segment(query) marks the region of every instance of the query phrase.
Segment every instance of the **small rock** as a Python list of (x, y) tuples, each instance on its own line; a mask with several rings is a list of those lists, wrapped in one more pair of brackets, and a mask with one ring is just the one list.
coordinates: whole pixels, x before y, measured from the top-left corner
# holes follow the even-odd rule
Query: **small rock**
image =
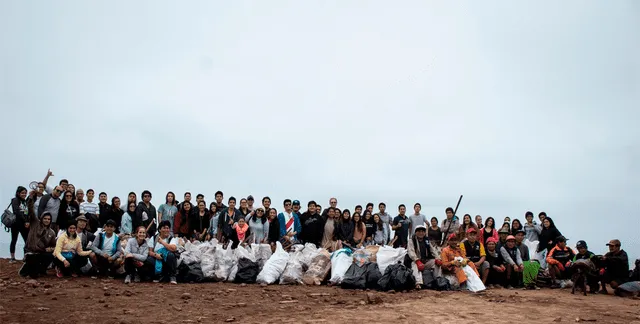
[(38, 295), (34, 292), (32, 292), (31, 295), (31, 297), (35, 297)]
[(40, 311), (47, 311), (51, 308), (43, 307), (38, 307), (37, 310)]
[(234, 322), (235, 321), (235, 317), (230, 317), (232, 318), (228, 318), (224, 321), (227, 322)]
[(100, 299), (99, 301), (98, 299), (98, 303), (105, 303), (105, 300), (104, 299)]
[(50, 284), (45, 284), (43, 287), (46, 289), (49, 289), (53, 286)]
[(242, 302), (241, 303), (237, 303), (236, 306), (241, 307), (246, 307), (247, 304)]
[(125, 290), (124, 293), (125, 296), (130, 296), (134, 294), (130, 291), (129, 290)]
[(57, 298), (58, 297), (54, 296), (50, 299), (53, 300), (57, 300)]
[(235, 292), (236, 290), (237, 289), (232, 289), (230, 288), (225, 291), (230, 292)]
[(187, 300), (191, 298), (191, 294), (189, 293), (183, 293), (181, 296), (181, 297), (183, 300)]
[(554, 319), (554, 322), (561, 322), (562, 320), (562, 318), (560, 317), (558, 317)]
[(110, 306), (107, 304), (105, 304), (104, 307), (107, 308)]
[(398, 319), (405, 319), (408, 317), (406, 315), (402, 314), (398, 316)]
[(49, 289), (45, 289), (44, 292), (45, 295), (51, 295), (51, 291)]
[(359, 302), (360, 305), (364, 305), (367, 303), (363, 300)]
[(265, 283), (261, 283), (260, 286), (262, 287), (266, 287), (269, 286)]
[(85, 283), (81, 285), (84, 287), (89, 287), (89, 285)]
[(241, 287), (245, 287), (246, 285), (246, 283), (244, 283), (240, 284)]
[(182, 311), (182, 308), (176, 305), (175, 306), (174, 304), (173, 309), (177, 311)]
[(366, 293), (367, 303), (372, 304), (379, 304), (383, 302), (382, 298), (379, 296), (373, 293)]
[(27, 280), (25, 283), (25, 285), (29, 285), (35, 288), (36, 287), (40, 284), (35, 280), (33, 279), (30, 280)]
[(110, 292), (106, 291), (104, 292), (104, 296), (110, 296), (111, 295)]

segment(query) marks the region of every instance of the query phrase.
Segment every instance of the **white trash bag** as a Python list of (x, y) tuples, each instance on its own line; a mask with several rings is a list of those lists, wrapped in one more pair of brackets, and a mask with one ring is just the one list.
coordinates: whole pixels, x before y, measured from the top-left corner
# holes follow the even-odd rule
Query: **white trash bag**
[(533, 241), (525, 240), (524, 243), (526, 247), (527, 245), (529, 252), (529, 260), (536, 259), (536, 251), (538, 247), (539, 242), (537, 241)]
[(333, 252), (331, 256), (331, 275), (330, 282), (333, 284), (340, 284), (344, 278), (345, 274), (353, 262), (353, 258), (351, 255), (351, 250), (347, 249), (340, 249), (340, 250)]
[[(472, 292), (477, 292), (485, 290), (486, 288), (482, 281), (473, 269), (469, 266), (466, 265), (461, 268), (467, 277), (466, 285), (468, 290)], [(460, 257), (456, 257), (454, 260), (462, 262), (464, 260)]]
[(376, 255), (378, 266), (381, 273), (384, 274), (386, 269), (389, 265), (396, 264), (399, 262), (403, 262), (406, 254), (407, 254), (407, 250), (404, 248), (393, 248), (389, 246), (381, 246)]
[(216, 265), (214, 271), (213, 279), (217, 281), (225, 281), (229, 276), (231, 269), (236, 262), (234, 252), (231, 248), (232, 244), (228, 244), (226, 249), (216, 249), (215, 254), (215, 261)]
[(178, 266), (183, 263), (189, 265), (202, 262), (201, 261), (202, 252), (199, 249), (200, 242), (192, 243), (188, 241), (184, 247), (185, 251), (181, 253), (180, 258), (178, 262)]
[(260, 268), (264, 267), (265, 263), (266, 263), (273, 253), (269, 244), (251, 244), (251, 249), (253, 252), (256, 258), (256, 262), (259, 264)]
[(216, 255), (215, 253), (218, 249), (222, 251), (222, 245), (217, 243), (209, 247), (206, 250), (202, 252), (201, 259), (201, 267), (203, 274), (206, 279), (214, 279), (214, 274), (216, 267)]
[(273, 284), (278, 280), (285, 269), (289, 258), (289, 254), (283, 249), (280, 242), (276, 242), (276, 250), (274, 254), (268, 259), (263, 268), (258, 275), (256, 282), (258, 283)]
[(316, 247), (315, 244), (310, 243), (306, 243), (302, 252), (302, 254), (300, 260), (302, 264), (304, 269), (308, 269), (314, 257), (316, 256), (320, 253), (321, 249)]
[(301, 261), (302, 257), (302, 251), (297, 251), (289, 254), (289, 258), (287, 264), (283, 273), (280, 279), (280, 284), (302, 284), (303, 270), (303, 265)]

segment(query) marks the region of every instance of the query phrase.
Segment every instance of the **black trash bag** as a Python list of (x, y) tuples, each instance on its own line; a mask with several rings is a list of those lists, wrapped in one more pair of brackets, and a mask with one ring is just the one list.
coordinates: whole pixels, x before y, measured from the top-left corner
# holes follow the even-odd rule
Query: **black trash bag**
[(396, 291), (411, 290), (415, 288), (416, 281), (412, 273), (412, 270), (408, 268), (403, 264), (400, 263), (398, 264), (388, 266), (384, 274), (378, 282), (381, 290), (384, 291), (394, 290)]
[(189, 265), (182, 263), (178, 268), (177, 281), (183, 283), (199, 283), (204, 281), (204, 276), (200, 264), (196, 263)]
[(422, 275), (423, 282), (422, 287), (428, 289), (437, 289), (437, 282), (436, 278), (434, 274), (434, 270), (432, 269), (424, 269), (421, 275)]
[(239, 283), (255, 283), (258, 275), (260, 271), (259, 264), (248, 259), (243, 257), (238, 260), (238, 268), (236, 276), (234, 282)]
[(341, 287), (345, 289), (366, 289), (366, 285), (367, 281), (366, 272), (367, 269), (365, 265), (360, 266), (355, 263), (353, 263), (348, 269), (345, 274), (343, 281), (342, 279)]
[(452, 290), (449, 280), (443, 277), (437, 277), (435, 283), (435, 289), (439, 291), (447, 291)]
[(366, 270), (366, 288), (371, 289), (378, 289), (379, 287), (378, 282), (382, 276), (377, 263), (373, 262), (368, 262), (365, 264)]

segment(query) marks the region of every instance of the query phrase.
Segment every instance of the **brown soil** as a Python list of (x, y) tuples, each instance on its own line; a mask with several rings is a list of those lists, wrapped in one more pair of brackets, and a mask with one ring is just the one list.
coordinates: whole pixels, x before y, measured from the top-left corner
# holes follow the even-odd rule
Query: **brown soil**
[(355, 320), (377, 323), (475, 323), (478, 318), (487, 323), (554, 323), (559, 322), (640, 323), (640, 301), (612, 296), (594, 295), (571, 295), (569, 290), (546, 290), (532, 291), (496, 289), (477, 294), (462, 292), (415, 291), (406, 293), (387, 293), (344, 290), (340, 288), (321, 286), (242, 285), (227, 283), (182, 284), (177, 285), (145, 283), (125, 285), (121, 279), (109, 280), (85, 278), (59, 279), (52, 275), (29, 281), (16, 275), (20, 264), (9, 264), (7, 259), (0, 259), (0, 323), (69, 323), (69, 319), (81, 323), (210, 323), (225, 322), (248, 323), (346, 323)]

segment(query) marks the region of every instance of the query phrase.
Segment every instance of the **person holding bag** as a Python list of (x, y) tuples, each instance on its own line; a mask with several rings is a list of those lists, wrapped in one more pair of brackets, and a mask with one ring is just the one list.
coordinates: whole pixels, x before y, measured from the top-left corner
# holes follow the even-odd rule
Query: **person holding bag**
[[(10, 226), (5, 226), (10, 228), (11, 233), (10, 252), (11, 256), (10, 263), (16, 263), (15, 254), (16, 244), (19, 236), (21, 235), (26, 246), (30, 223), (29, 220), (29, 214), (27, 204), (27, 190), (24, 186), (19, 186), (16, 191), (15, 196), (11, 201), (10, 205), (14, 220)], [(3, 215), (3, 223), (5, 223), (5, 218), (12, 216), (8, 215)], [(8, 207), (6, 213), (8, 212)]]

